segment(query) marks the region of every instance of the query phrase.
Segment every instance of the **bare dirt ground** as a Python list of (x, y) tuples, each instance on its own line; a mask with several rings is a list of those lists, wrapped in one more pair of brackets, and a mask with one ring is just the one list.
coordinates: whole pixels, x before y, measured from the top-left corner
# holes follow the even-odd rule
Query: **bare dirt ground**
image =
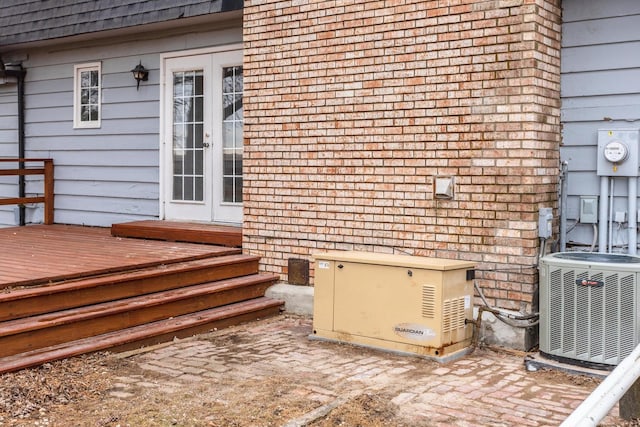
[[(3, 375), (0, 379), (0, 425), (5, 426), (201, 426), (278, 426), (314, 409), (317, 404), (295, 396), (296, 385), (290, 381), (276, 378), (246, 383), (241, 387), (236, 384), (209, 383), (196, 385), (187, 395), (168, 394), (156, 389), (142, 389), (139, 394), (125, 399), (113, 397), (118, 388), (118, 378), (144, 376), (146, 380), (153, 381), (153, 374), (141, 371), (136, 364), (126, 359), (119, 359), (107, 353), (102, 353), (50, 363), (40, 367)], [(316, 427), (333, 426), (373, 426), (406, 425), (395, 418), (396, 409), (386, 396), (366, 394), (356, 397), (327, 416), (307, 425)], [(281, 405), (282, 399), (269, 399), (264, 396), (287, 397), (287, 406)], [(211, 400), (205, 396), (217, 396)]]
[[(294, 373), (256, 377), (220, 376), (171, 389), (171, 378), (142, 368), (139, 356), (124, 357), (107, 353), (100, 353), (49, 363), (42, 366), (0, 376), (0, 426), (98, 426), (102, 427), (149, 426), (281, 426), (317, 411), (320, 404), (302, 393)], [(325, 411), (312, 417), (301, 425), (313, 427), (353, 426), (412, 426), (417, 425), (406, 417), (392, 401), (394, 396), (386, 389), (341, 395), (334, 406), (325, 405)], [(533, 372), (542, 383), (560, 385), (568, 383), (593, 388), (599, 380), (550, 371)], [(227, 340), (242, 340), (243, 336), (231, 334), (219, 336), (220, 344)], [(336, 346), (337, 351), (343, 351), (346, 355), (357, 350), (349, 346)], [(638, 422), (606, 426), (639, 426)], [(433, 426), (428, 420), (418, 425)], [(453, 418), (450, 426), (460, 425)], [(135, 381), (135, 387), (129, 387), (131, 381)], [(428, 365), (424, 369), (434, 369)], [(448, 425), (441, 422), (436, 425)]]

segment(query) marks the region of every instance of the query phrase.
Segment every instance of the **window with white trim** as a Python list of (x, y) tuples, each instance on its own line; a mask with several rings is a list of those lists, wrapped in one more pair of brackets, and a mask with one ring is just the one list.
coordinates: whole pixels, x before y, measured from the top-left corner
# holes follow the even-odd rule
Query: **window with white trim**
[(82, 64), (74, 66), (74, 128), (99, 128), (101, 124), (101, 63), (92, 63)]

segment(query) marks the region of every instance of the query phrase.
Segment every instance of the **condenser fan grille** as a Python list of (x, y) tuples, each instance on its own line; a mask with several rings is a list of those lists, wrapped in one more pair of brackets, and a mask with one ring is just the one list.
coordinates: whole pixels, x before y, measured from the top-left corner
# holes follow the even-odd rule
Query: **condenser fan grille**
[[(550, 267), (548, 277), (548, 317), (542, 325), (541, 334), (548, 333), (548, 340), (541, 339), (541, 350), (553, 355), (590, 362), (609, 364), (616, 364), (629, 355), (637, 343), (636, 322), (636, 272), (618, 272), (602, 270)], [(542, 348), (545, 340), (548, 344), (548, 348)]]

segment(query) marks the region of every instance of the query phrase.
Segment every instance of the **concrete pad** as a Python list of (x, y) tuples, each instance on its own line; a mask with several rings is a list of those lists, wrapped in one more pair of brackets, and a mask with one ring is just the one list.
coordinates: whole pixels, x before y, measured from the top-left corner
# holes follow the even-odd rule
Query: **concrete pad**
[(554, 370), (563, 372), (572, 375), (581, 375), (604, 379), (610, 374), (614, 366), (612, 366), (610, 370), (589, 368), (589, 367), (565, 363), (544, 357), (543, 355), (538, 352), (527, 356), (524, 361), (526, 369), (531, 372), (534, 372), (540, 369)]
[(283, 283), (279, 283), (270, 287), (265, 293), (265, 296), (276, 299), (281, 300), (285, 302), (285, 311), (296, 314), (308, 316), (313, 316), (313, 304), (314, 288), (309, 286), (291, 285)]
[[(480, 345), (490, 345), (510, 348), (522, 351), (527, 351), (525, 344), (525, 329), (515, 328), (506, 324), (499, 320), (496, 316), (489, 312), (485, 311), (482, 314), (482, 322), (480, 334)], [(478, 318), (478, 306), (474, 307), (474, 319)]]

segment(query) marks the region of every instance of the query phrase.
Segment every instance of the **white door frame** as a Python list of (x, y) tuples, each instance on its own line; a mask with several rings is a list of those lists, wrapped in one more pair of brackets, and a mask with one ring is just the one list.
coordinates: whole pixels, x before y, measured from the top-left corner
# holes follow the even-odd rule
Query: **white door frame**
[[(242, 52), (242, 44), (233, 44), (221, 46), (189, 50), (176, 52), (171, 52), (160, 54), (160, 109), (159, 116), (160, 120), (159, 139), (159, 215), (160, 219), (166, 219), (166, 211), (165, 207), (167, 202), (167, 186), (172, 184), (167, 181), (169, 164), (167, 157), (168, 150), (165, 148), (165, 144), (172, 144), (172, 141), (168, 141), (167, 122), (172, 121), (172, 117), (167, 117), (167, 110), (166, 103), (173, 101), (167, 98), (166, 91), (167, 80), (167, 60), (176, 58), (238, 51)], [(218, 221), (221, 222), (228, 222), (240, 225), (233, 221)], [(218, 168), (218, 165), (213, 166)]]

